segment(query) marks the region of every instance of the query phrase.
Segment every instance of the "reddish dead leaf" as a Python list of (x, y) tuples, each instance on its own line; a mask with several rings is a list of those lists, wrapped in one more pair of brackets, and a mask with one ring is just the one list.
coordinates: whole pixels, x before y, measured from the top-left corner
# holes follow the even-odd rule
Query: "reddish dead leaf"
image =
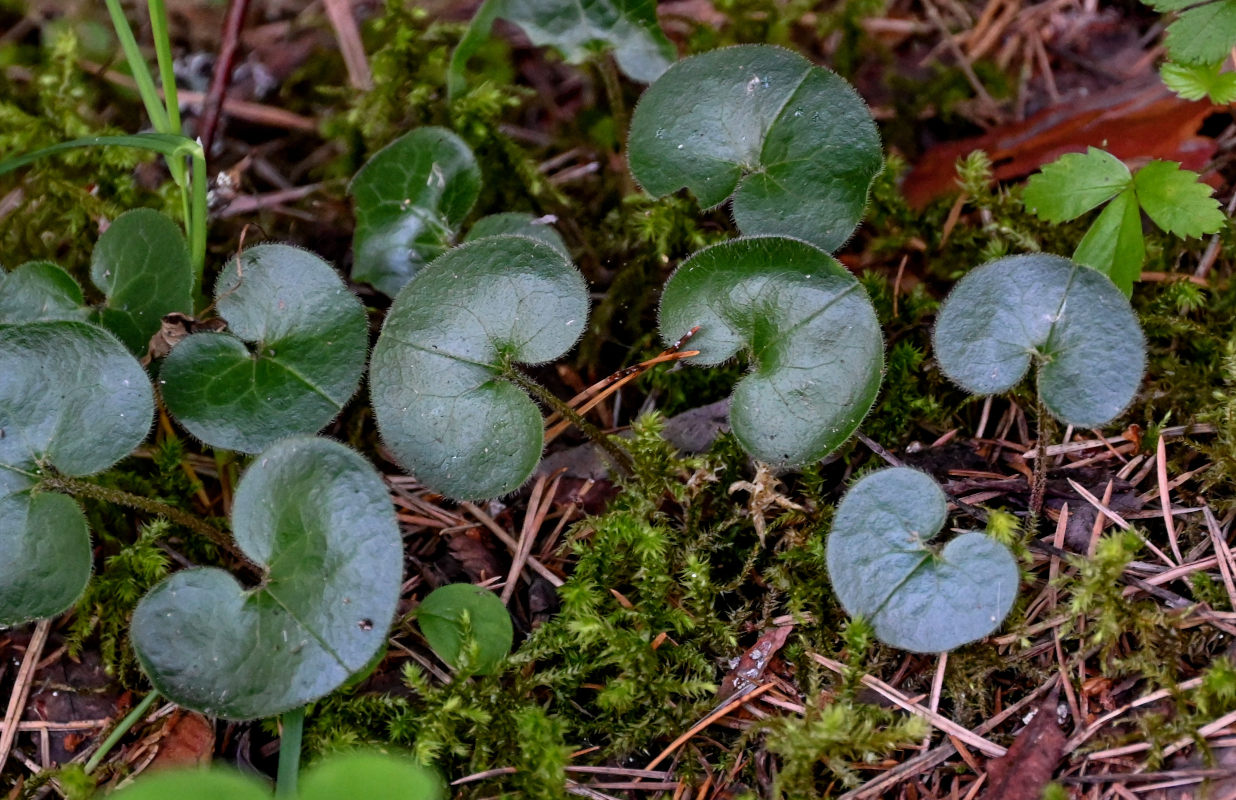
[(448, 544), (451, 554), (457, 559), (472, 582), (479, 582), (501, 574), (496, 558), (481, 540), (481, 532), (477, 527), (448, 534)]
[(1157, 158), (1179, 162), (1187, 169), (1201, 172), (1217, 148), (1215, 140), (1196, 135), (1203, 120), (1215, 110), (1211, 103), (1180, 100), (1153, 75), (1153, 81), (1139, 81), (1064, 102), (1042, 111), (1026, 120), (995, 128), (983, 136), (933, 147), (926, 153), (905, 180), (903, 190), (912, 207), (921, 208), (936, 198), (957, 191), (955, 161), (975, 150), (984, 150), (992, 158), (995, 179), (1004, 181), (1020, 178), (1067, 153), (1085, 151), (1088, 146), (1102, 147), (1123, 161), (1143, 161)]
[(985, 800), (1040, 800), (1044, 789), (1051, 780), (1067, 739), (1056, 720), (1059, 691), (1058, 684), (1040, 704), (1034, 717), (1018, 736), (1006, 754), (987, 763), (988, 790), (984, 796)]
[(191, 712), (184, 712), (171, 716), (164, 730), (163, 738), (159, 743), (157, 754), (149, 769), (160, 769), (174, 767), (206, 766), (211, 761), (215, 742), (214, 728), (203, 715)]
[(743, 690), (747, 690), (756, 686), (773, 657), (784, 645), (793, 629), (793, 625), (777, 627), (765, 632), (738, 660), (724, 679), (717, 699), (724, 700)]

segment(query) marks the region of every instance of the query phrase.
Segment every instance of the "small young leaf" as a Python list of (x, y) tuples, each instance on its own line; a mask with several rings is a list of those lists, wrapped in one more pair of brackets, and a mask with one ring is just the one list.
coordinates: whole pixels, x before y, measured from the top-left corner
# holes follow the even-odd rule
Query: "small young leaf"
[(480, 192), (481, 173), (469, 146), (451, 131), (437, 127), (421, 127), (399, 138), (375, 154), (355, 176), (349, 189), (355, 200), (357, 218), (353, 241), (354, 261), (352, 276), (355, 281), (369, 283), (393, 297), (424, 264), (441, 254), (452, 241)]
[(167, 771), (156, 771), (141, 775), (131, 784), (113, 794), (108, 795), (109, 800), (209, 800), (271, 800), (271, 793), (263, 782), (254, 777), (230, 769), (215, 767), (208, 769), (179, 769)]
[(1084, 428), (1101, 426), (1117, 416), (1134, 398), (1145, 368), (1145, 344), (1138, 321), (1127, 299), (1105, 275), (1061, 257), (1042, 253), (1005, 257), (974, 269), (958, 282), (940, 309), (933, 338), (936, 358), (945, 374), (967, 391), (982, 395), (1005, 392), (1022, 379), (1033, 360), (1038, 365), (1038, 390), (1050, 414), (1063, 421)]
[(91, 261), (91, 280), (107, 297), (107, 303), (98, 311), (100, 323), (117, 335), (136, 356), (140, 357), (146, 354), (150, 340), (159, 330), (164, 315), (172, 312), (191, 313), (193, 275), (188, 247), (179, 227), (168, 217), (151, 209), (134, 209), (118, 216), (100, 237), (93, 251)]
[(1219, 62), (1204, 64), (1184, 64), (1173, 62), (1164, 63), (1159, 72), (1165, 85), (1183, 99), (1190, 100), (1200, 100), (1207, 97), (1215, 105), (1226, 105), (1236, 100), (1236, 72), (1222, 72), (1226, 59)]
[(1047, 222), (1058, 223), (1074, 219), (1116, 196), (1131, 184), (1132, 176), (1123, 162), (1102, 150), (1090, 146), (1086, 154), (1070, 153), (1045, 166), (1028, 180), (1023, 197), (1025, 208)]
[(33, 491), (44, 468), (50, 467), (67, 476), (84, 476), (103, 470), (128, 454), (147, 436), (153, 414), (153, 392), (143, 369), (114, 336), (95, 326), (79, 322), (57, 321), (0, 327), (0, 613), (0, 626), (59, 614), (77, 599), (89, 579), (92, 557), (85, 516), (74, 501), (60, 494)]
[(448, 76), (448, 90), (453, 97), (465, 87), (464, 72), (468, 60), (478, 52), (488, 38), (495, 19), (502, 18), (519, 26), (535, 46), (554, 46), (570, 63), (582, 63), (601, 49), (612, 50), (618, 66), (627, 77), (642, 84), (652, 82), (666, 70), (677, 56), (675, 48), (659, 27), (654, 0), (522, 0), (486, 0), (478, 10), (451, 58)]
[(1138, 171), (1133, 180), (1141, 208), (1161, 229), (1182, 237), (1195, 237), (1219, 231), (1226, 222), (1226, 218), (1212, 194), (1213, 190), (1201, 182), (1197, 173), (1180, 169), (1180, 163), (1154, 160)]
[(539, 240), (555, 248), (566, 258), (570, 259), (570, 252), (560, 234), (551, 224), (530, 214), (519, 212), (505, 212), (482, 217), (473, 225), (464, 240), (470, 241), (489, 236), (508, 234), (521, 235)]
[(354, 752), (333, 756), (311, 767), (300, 780), (299, 800), (341, 800), (349, 797), (388, 800), (438, 800), (445, 796), (442, 783), (434, 772), (409, 759), (373, 752)]
[(188, 431), (210, 445), (253, 453), (288, 435), (316, 432), (334, 418), (359, 386), (367, 341), (367, 325), (363, 307), (330, 266), (308, 251), (278, 244), (248, 248), (240, 257), (240, 273), (233, 258), (216, 282), (216, 305), (221, 316), (228, 322), (230, 333), (194, 333), (178, 343), (164, 361), (161, 376), (164, 400), (169, 410)]
[(665, 284), (660, 307), (660, 331), (667, 344), (699, 326), (690, 346), (701, 351), (694, 363), (716, 366), (744, 350), (753, 370), (736, 385), (730, 411), (733, 433), (750, 454), (769, 463), (799, 466), (818, 460), (842, 444), (854, 431), (875, 400), (881, 379), (883, 342), (874, 310), (859, 282), (831, 256), (803, 241), (778, 237), (736, 239), (706, 248), (685, 261)]
[(338, 443), (309, 436), (282, 440), (258, 456), (242, 478), (234, 498), (232, 525), (237, 546), (267, 573), (259, 586), (246, 590), (229, 573), (213, 568), (190, 569), (174, 574), (156, 586), (140, 602), (133, 616), (132, 639), (141, 664), (156, 688), (182, 706), (231, 719), (268, 718), (328, 694), (365, 666), (384, 643), (399, 595), (403, 560), (400, 535), (384, 482), (363, 457)]
[(979, 532), (962, 533), (937, 552), (927, 544), (941, 530), (947, 519), (947, 498), (931, 476), (910, 468), (889, 468), (869, 474), (852, 486), (838, 507), (827, 543), (826, 557), (830, 579), (839, 601), (849, 614), (868, 618), (880, 640), (899, 649), (925, 653), (947, 651), (988, 635), (998, 627), (1013, 605), (1020, 579), (1016, 561), (1005, 546)]
[(0, 272), (0, 324), (20, 324), (33, 322), (62, 320), (75, 321), (85, 321), (90, 311), (85, 307), (81, 289), (73, 278), (56, 264), (45, 261), (25, 263), (9, 273)]
[(773, 46), (743, 45), (705, 53), (677, 62), (645, 92), (632, 117), (628, 155), (632, 174), (656, 198), (687, 187), (704, 207), (717, 206), (733, 193), (733, 215), (742, 233), (794, 236), (831, 252), (846, 241), (862, 216), (871, 182), (883, 166), (878, 132), (865, 104), (851, 86), (829, 70), (814, 66), (800, 55)]
[(455, 498), (493, 498), (517, 489), (532, 473), (542, 452), (543, 420), (540, 411), (524, 392), (501, 376), (510, 362), (537, 364), (559, 357), (572, 347), (584, 330), (588, 309), (587, 288), (581, 275), (565, 257), (551, 246), (523, 236), (503, 235), (482, 238), (453, 248), (419, 273), (393, 301), (372, 357), (370, 390), (378, 427), (391, 453), (430, 488)]
[(1141, 216), (1135, 192), (1128, 188), (1116, 196), (1098, 216), (1079, 244), (1073, 256), (1074, 262), (1091, 267), (1108, 276), (1127, 297), (1131, 296), (1134, 282), (1139, 279), (1145, 255)]
[(1174, 61), (1195, 64), (1207, 64), (1223, 61), (1228, 55), (1236, 36), (1236, 0), (1209, 0), (1205, 3), (1194, 0), (1148, 0), (1148, 4), (1160, 12), (1177, 12), (1179, 17), (1168, 26), (1165, 42), (1169, 56)]
[[(456, 666), (468, 632), (475, 640), (480, 652), (476, 670), (478, 674), (490, 674), (508, 654), (513, 643), (513, 629), (509, 613), (499, 598), (492, 591), (466, 583), (443, 585), (429, 594), (416, 609), (416, 619), (427, 641), (437, 655), (449, 665)], [(465, 613), (468, 619), (466, 628), (463, 621)]]

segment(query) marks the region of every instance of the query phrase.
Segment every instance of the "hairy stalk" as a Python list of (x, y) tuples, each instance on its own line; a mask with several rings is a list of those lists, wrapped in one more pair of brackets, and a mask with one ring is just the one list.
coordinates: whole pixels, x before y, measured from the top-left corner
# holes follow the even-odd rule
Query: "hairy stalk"
[(1041, 512), (1046, 490), (1047, 476), (1047, 470), (1046, 439), (1049, 427), (1046, 423), (1046, 408), (1041, 395), (1036, 386), (1035, 422), (1036, 426), (1036, 455), (1029, 507), (1030, 515), (1030, 521), (1029, 530), (1033, 531), (1037, 530), (1038, 518)]
[(634, 474), (632, 456), (609, 436), (584, 418), (566, 403), (513, 367), (509, 365), (503, 372), (503, 376), (544, 402), (568, 420), (603, 449), (617, 467), (629, 474)]
[[(611, 112), (617, 137), (619, 154), (625, 153), (627, 144), (626, 138), (629, 125), (628, 114), (624, 99), (619, 75), (612, 55), (606, 54), (595, 59)], [(623, 169), (620, 176), (624, 196), (637, 191), (629, 170)]]

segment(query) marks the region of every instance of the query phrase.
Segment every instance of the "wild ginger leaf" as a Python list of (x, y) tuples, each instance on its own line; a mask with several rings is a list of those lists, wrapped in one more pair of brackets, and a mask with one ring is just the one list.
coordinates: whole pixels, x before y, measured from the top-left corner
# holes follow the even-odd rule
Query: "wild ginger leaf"
[(1184, 237), (1195, 237), (1220, 231), (1227, 219), (1212, 195), (1213, 189), (1200, 181), (1198, 173), (1181, 169), (1177, 162), (1154, 160), (1138, 171), (1133, 181), (1141, 207), (1158, 226), (1167, 232)]
[(1078, 263), (1091, 267), (1110, 277), (1117, 287), (1127, 296), (1131, 296), (1134, 282), (1139, 279), (1145, 255), (1141, 216), (1135, 192), (1130, 188), (1117, 195), (1100, 213), (1077, 247), (1072, 259)]
[(284, 436), (316, 432), (333, 419), (359, 387), (367, 344), (367, 324), (363, 308), (332, 267), (310, 252), (277, 244), (247, 248), (239, 258), (231, 259), (217, 280), (215, 294), (218, 311), (229, 327), (227, 331), (194, 333), (176, 344), (163, 363), (161, 378), (164, 400), (169, 410), (190, 433), (213, 446), (256, 453)]
[(830, 580), (839, 600), (848, 613), (869, 619), (879, 640), (898, 648), (923, 653), (947, 651), (988, 635), (1000, 625), (1016, 598), (1020, 577), (1016, 561), (1005, 546), (979, 532), (966, 532), (951, 540), (938, 552), (928, 544), (947, 522), (947, 497), (931, 477), (911, 468), (890, 468), (871, 473), (853, 485), (839, 504), (828, 540), (826, 557)]
[(883, 165), (878, 133), (865, 103), (844, 79), (794, 53), (774, 46), (744, 45), (704, 53), (677, 62), (643, 94), (631, 121), (628, 158), (633, 176), (655, 198), (687, 187), (705, 208), (717, 206), (733, 194), (733, 216), (743, 234), (793, 236), (831, 252), (850, 237), (865, 209), (869, 187)]
[(1061, 257), (1037, 253), (1002, 258), (974, 269), (958, 282), (941, 307), (933, 336), (934, 348), (939, 366), (950, 379), (971, 393), (983, 395), (1005, 392), (1021, 380), (1033, 361), (1037, 368), (1038, 390), (1050, 414), (1076, 427), (1098, 427), (1116, 417), (1132, 400), (1141, 381), (1146, 363), (1144, 339), (1137, 319), (1126, 298), (1110, 279), (1097, 271)]
[(482, 217), (473, 224), (463, 241), (471, 241), (488, 236), (510, 234), (521, 235), (539, 240), (553, 247), (569, 259), (570, 252), (561, 236), (550, 222), (554, 217), (538, 218), (529, 213), (517, 212), (503, 212)]
[(1190, 100), (1200, 100), (1207, 97), (1215, 105), (1223, 105), (1236, 101), (1236, 72), (1222, 72), (1226, 60), (1220, 62), (1205, 64), (1186, 64), (1174, 62), (1164, 63), (1160, 69), (1160, 75), (1165, 85), (1183, 99)]
[(1105, 151), (1090, 146), (1085, 154), (1073, 153), (1063, 155), (1057, 160), (1042, 167), (1040, 171), (1028, 179), (1023, 197), (1026, 208), (1047, 222), (1058, 223), (1074, 219), (1110, 200), (1130, 185), (1132, 176), (1125, 164)]
[(532, 474), (543, 448), (544, 421), (535, 402), (502, 375), (512, 362), (538, 364), (557, 358), (572, 347), (584, 330), (588, 311), (587, 289), (581, 274), (558, 250), (540, 241), (517, 235), (485, 236), (452, 249), (419, 272), (394, 300), (373, 353), (370, 378), (371, 399), (383, 441), (400, 463), (433, 489), (455, 498), (476, 499), (495, 497), (515, 490)]
[(752, 371), (736, 384), (730, 410), (732, 430), (744, 448), (761, 461), (798, 467), (824, 457), (847, 440), (874, 402), (882, 376), (883, 342), (873, 307), (859, 282), (830, 255), (800, 240), (777, 237), (756, 237), (729, 241), (701, 250), (681, 265), (665, 284), (660, 305), (660, 330), (667, 345), (699, 326), (690, 346), (701, 353), (690, 362), (706, 366), (720, 364), (741, 353), (749, 357)]
[(89, 314), (89, 309), (85, 307), (81, 288), (69, 274), (56, 264), (46, 261), (27, 262), (8, 273), (0, 272), (0, 324), (18, 324), (34, 322), (62, 320), (85, 321)]
[(236, 545), (266, 572), (259, 586), (245, 589), (228, 572), (213, 568), (190, 569), (172, 575), (146, 594), (133, 616), (132, 638), (139, 660), (156, 689), (183, 706), (230, 719), (264, 718), (298, 707), (331, 692), (364, 667), (383, 646), (394, 615), (402, 579), (402, 542), (384, 482), (361, 455), (338, 443), (314, 437), (294, 437), (280, 441), (257, 456), (240, 481), (233, 501), (232, 524)]

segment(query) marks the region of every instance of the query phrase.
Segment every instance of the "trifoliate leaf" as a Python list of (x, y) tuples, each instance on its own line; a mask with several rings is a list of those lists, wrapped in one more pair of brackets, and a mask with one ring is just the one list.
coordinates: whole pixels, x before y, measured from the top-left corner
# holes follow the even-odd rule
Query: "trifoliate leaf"
[(1141, 216), (1135, 191), (1126, 190), (1118, 195), (1098, 216), (1079, 244), (1072, 259), (1080, 264), (1091, 267), (1109, 276), (1126, 296), (1131, 296), (1134, 282), (1139, 279), (1145, 255)]
[(1165, 43), (1171, 60), (1179, 62), (1203, 64), (1219, 62), (1226, 58), (1236, 39), (1236, 0), (1150, 0), (1150, 5), (1160, 12), (1174, 11), (1179, 14), (1178, 18), (1168, 26)]
[(1199, 100), (1206, 98), (1218, 105), (1225, 105), (1236, 100), (1236, 72), (1222, 72), (1225, 61), (1208, 64), (1187, 64), (1167, 61), (1160, 69), (1160, 75), (1165, 85), (1183, 99), (1190, 100)]
[(1181, 169), (1179, 163), (1155, 160), (1140, 169), (1134, 178), (1134, 184), (1141, 207), (1158, 226), (1167, 232), (1184, 237), (1195, 237), (1219, 231), (1227, 220), (1212, 194), (1213, 189), (1200, 182), (1198, 173)]
[(1067, 154), (1045, 166), (1028, 180), (1023, 198), (1026, 208), (1047, 222), (1058, 223), (1074, 219), (1111, 199), (1130, 185), (1132, 178), (1129, 170), (1121, 161), (1105, 151), (1092, 147), (1084, 154), (1076, 153)]

